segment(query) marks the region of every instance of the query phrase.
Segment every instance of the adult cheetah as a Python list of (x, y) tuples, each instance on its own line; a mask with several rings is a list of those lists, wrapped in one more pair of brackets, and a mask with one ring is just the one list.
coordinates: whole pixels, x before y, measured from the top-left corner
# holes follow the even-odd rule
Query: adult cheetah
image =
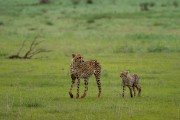
[(72, 54), (72, 61), (70, 67), (70, 73), (71, 79), (72, 79), (70, 88), (69, 93), (70, 97), (73, 98), (72, 89), (76, 79), (78, 80), (77, 83), (77, 91), (76, 98), (79, 98), (79, 92), (80, 80), (81, 78), (84, 79), (84, 86), (85, 84), (84, 94), (80, 97), (83, 98), (86, 96), (88, 89), (88, 82), (89, 78), (93, 73), (94, 75), (95, 76), (98, 87), (99, 93), (98, 92), (98, 97), (100, 97), (101, 93), (101, 83), (100, 79), (101, 71), (101, 67), (99, 63), (98, 61), (97, 63), (97, 60), (84, 61), (82, 56), (79, 54)]

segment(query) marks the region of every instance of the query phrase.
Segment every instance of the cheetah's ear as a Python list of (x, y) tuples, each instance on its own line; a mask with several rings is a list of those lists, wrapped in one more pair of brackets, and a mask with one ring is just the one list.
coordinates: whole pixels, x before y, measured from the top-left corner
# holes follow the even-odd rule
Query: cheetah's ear
[(72, 58), (76, 57), (75, 56), (74, 52), (72, 55)]
[(126, 76), (129, 74), (129, 71), (127, 71), (125, 72)]

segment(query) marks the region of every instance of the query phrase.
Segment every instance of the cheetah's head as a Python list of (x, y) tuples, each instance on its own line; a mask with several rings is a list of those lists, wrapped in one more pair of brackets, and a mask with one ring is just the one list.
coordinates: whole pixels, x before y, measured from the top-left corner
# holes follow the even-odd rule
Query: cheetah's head
[(120, 77), (122, 78), (127, 77), (127, 76), (129, 73), (129, 71), (124, 71), (120, 73)]
[(84, 62), (83, 57), (79, 54), (72, 54), (72, 61), (76, 63), (80, 63)]

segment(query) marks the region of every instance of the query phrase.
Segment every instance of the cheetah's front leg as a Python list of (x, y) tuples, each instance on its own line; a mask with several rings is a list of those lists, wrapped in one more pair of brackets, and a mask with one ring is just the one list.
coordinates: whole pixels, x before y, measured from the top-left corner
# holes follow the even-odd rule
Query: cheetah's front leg
[(74, 85), (76, 78), (74, 75), (71, 75), (71, 80), (72, 78), (71, 85), (69, 92), (70, 97), (73, 98), (72, 89)]
[(85, 85), (84, 94), (80, 97), (83, 98), (86, 96), (88, 89), (88, 79), (84, 79), (84, 87)]
[(77, 86), (77, 91), (76, 98), (79, 98), (79, 89), (80, 83), (80, 79), (78, 77)]

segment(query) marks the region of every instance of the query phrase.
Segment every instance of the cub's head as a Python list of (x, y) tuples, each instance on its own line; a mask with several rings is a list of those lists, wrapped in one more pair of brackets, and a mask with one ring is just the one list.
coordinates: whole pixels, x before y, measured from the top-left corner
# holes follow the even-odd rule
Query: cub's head
[(126, 78), (129, 73), (129, 71), (124, 71), (120, 73), (120, 77), (123, 78), (125, 77)]
[(83, 57), (79, 54), (72, 54), (72, 62), (76, 63), (80, 63), (84, 62)]

